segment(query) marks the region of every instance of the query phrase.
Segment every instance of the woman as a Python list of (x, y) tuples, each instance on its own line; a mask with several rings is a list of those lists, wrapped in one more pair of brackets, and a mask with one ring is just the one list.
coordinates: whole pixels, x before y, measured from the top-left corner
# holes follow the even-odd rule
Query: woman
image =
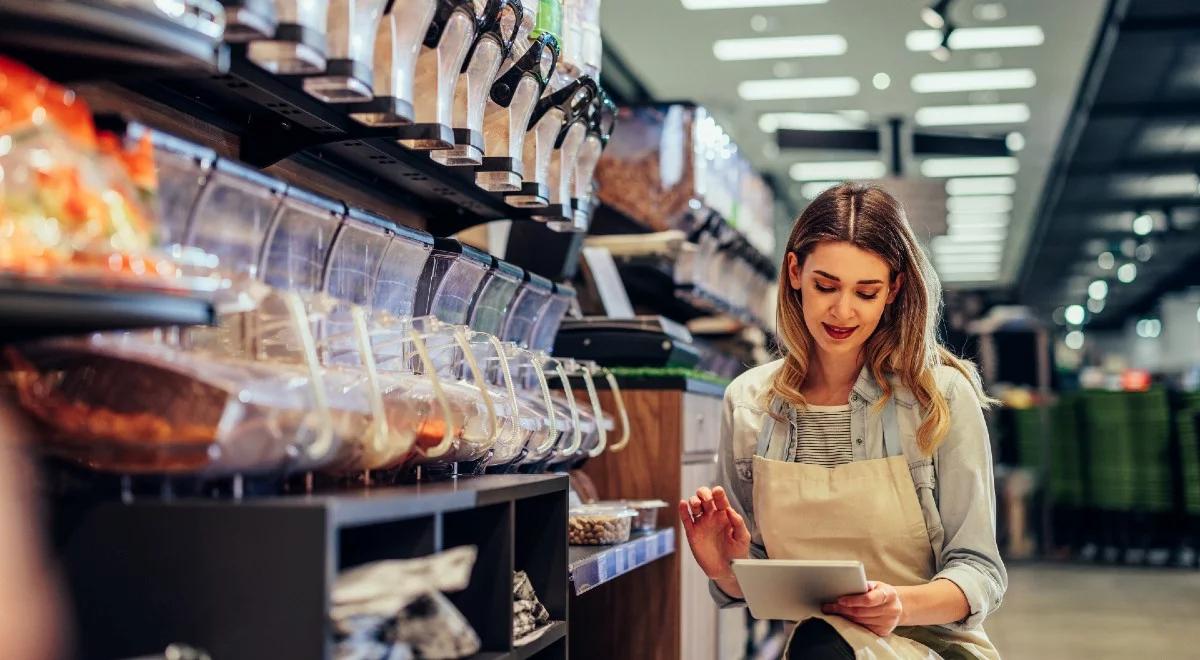
[(777, 330), (785, 357), (742, 374), (726, 390), (721, 430), (721, 487), (701, 489), (678, 507), (694, 558), (711, 580), (712, 595), (723, 607), (744, 604), (730, 561), (741, 558), (862, 560), (869, 580), (868, 591), (824, 606), (824, 615), (799, 623), (789, 642), (788, 658), (998, 658), (980, 623), (999, 606), (1008, 580), (995, 542), (995, 503), (989, 442), (981, 408), (992, 403), (983, 393), (973, 366), (941, 348), (936, 337), (941, 301), (939, 284), (897, 201), (880, 188), (843, 184), (827, 190), (808, 206), (791, 231), (779, 285)]

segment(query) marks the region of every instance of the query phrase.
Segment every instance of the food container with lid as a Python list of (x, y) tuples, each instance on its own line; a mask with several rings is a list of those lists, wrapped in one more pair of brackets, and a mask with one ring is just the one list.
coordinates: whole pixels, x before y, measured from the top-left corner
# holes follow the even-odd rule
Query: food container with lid
[(509, 56), (517, 37), (523, 11), (519, 0), (489, 0), (487, 13), (482, 19), (479, 35), (471, 47), (455, 91), (453, 121), (456, 147), (435, 152), (431, 156), (437, 162), (450, 166), (472, 166), (481, 165), (485, 146), (483, 135), (485, 111), (491, 89), (502, 64)]
[[(558, 46), (556, 38), (551, 33), (544, 33), (532, 40), (519, 33), (513, 49), (512, 65), (493, 84), (485, 113), (484, 137), (485, 157), (482, 166), (476, 173), (476, 183), (487, 190), (499, 192), (521, 192), (524, 174), (524, 148), (531, 118), (538, 100), (545, 90), (555, 67)], [(535, 190), (534, 196), (546, 203), (546, 196)]]
[[(669, 506), (667, 502), (655, 499), (639, 500), (626, 499), (611, 503), (621, 505), (636, 511), (637, 516), (633, 523), (633, 530), (638, 531), (653, 531), (658, 529), (658, 519), (660, 510)], [(601, 502), (597, 504), (609, 504), (606, 502)]]
[(275, 12), (278, 23), (271, 38), (251, 40), (247, 49), (247, 58), (264, 69), (272, 73), (287, 75), (315, 74), (324, 71), (326, 66), (326, 25), (329, 0), (274, 0)]
[(450, 149), (456, 146), (453, 130), (455, 89), (467, 54), (478, 33), (480, 22), (487, 9), (483, 0), (438, 0), (434, 17), (426, 34), (424, 46), (418, 57), (415, 78), (415, 88), (421, 92), (414, 98), (415, 124), (402, 129), (399, 144), (415, 150), (435, 150)]
[(219, 260), (222, 269), (227, 275), (259, 278), (259, 257), (275, 214), (283, 199), (286, 185), (245, 165), (219, 158), (202, 192), (183, 240), (185, 246), (199, 249)]
[(609, 545), (623, 543), (629, 540), (633, 519), (637, 517), (637, 511), (618, 504), (591, 504), (574, 507), (569, 510), (568, 531), (568, 540), (571, 545)]
[(373, 90), (375, 95), (372, 100), (352, 105), (348, 108), (351, 118), (367, 126), (392, 127), (408, 124), (414, 121), (414, 79), (417, 59), (437, 5), (437, 0), (407, 0), (393, 3), (380, 21), (374, 43), (373, 64)]
[(429, 233), (394, 224), (390, 229), (392, 236), (378, 270), (375, 288), (371, 297), (372, 307), (397, 317), (416, 316), (416, 300), (420, 282), (420, 277), (432, 250), (434, 239)]
[(540, 313), (530, 336), (529, 344), (531, 349), (548, 352), (552, 350), (555, 338), (566, 314), (577, 296), (575, 290), (568, 285), (561, 283), (553, 283), (552, 288), (552, 294)]
[(492, 257), (486, 253), (453, 239), (439, 238), (434, 240), (434, 248), (419, 279), (416, 303), (416, 316), (431, 315), (446, 323), (465, 324), (469, 321), (472, 304), (481, 290), (480, 286), (491, 265)]
[(347, 210), (343, 203), (290, 187), (283, 196), (282, 205), (269, 231), (258, 270), (264, 283), (280, 289), (310, 292), (318, 292), (324, 289), (325, 268), (336, 236)]
[(480, 290), (472, 309), (468, 325), (474, 330), (500, 337), (503, 332), (504, 321), (524, 279), (524, 270), (513, 264), (492, 257), (492, 265), (480, 286)]
[(303, 88), (309, 94), (328, 103), (347, 103), (368, 101), (373, 98), (373, 73), (374, 45), (386, 0), (330, 0), (327, 15), (327, 61), (323, 73), (305, 78)]
[(549, 279), (525, 270), (523, 281), (509, 310), (501, 337), (504, 341), (511, 341), (524, 348), (528, 348), (533, 337), (533, 331), (553, 293), (553, 284)]
[(595, 169), (610, 138), (615, 118), (616, 107), (602, 89), (592, 105), (588, 134), (580, 151), (576, 166), (572, 207), (590, 214)]

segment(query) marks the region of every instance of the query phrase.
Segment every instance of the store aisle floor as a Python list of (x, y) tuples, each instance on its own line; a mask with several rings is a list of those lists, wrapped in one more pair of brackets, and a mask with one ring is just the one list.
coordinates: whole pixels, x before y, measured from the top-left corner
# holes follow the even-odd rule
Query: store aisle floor
[(987, 622), (987, 630), (1006, 660), (1038, 660), (1046, 658), (1076, 658), (1092, 660), (1200, 658), (1200, 641), (1196, 618), (1200, 601), (1200, 572), (1185, 570), (1116, 568), (1085, 565), (1030, 564), (1009, 566), (1010, 586), (1003, 607)]

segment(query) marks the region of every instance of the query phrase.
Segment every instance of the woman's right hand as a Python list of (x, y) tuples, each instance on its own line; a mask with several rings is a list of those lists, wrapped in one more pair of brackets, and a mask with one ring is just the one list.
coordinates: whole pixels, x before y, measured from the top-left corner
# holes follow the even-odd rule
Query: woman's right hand
[(681, 500), (678, 505), (679, 513), (692, 553), (700, 567), (710, 579), (717, 580), (724, 584), (734, 580), (730, 562), (735, 559), (749, 558), (750, 534), (743, 519), (731, 506), (722, 486), (711, 489), (703, 487), (698, 489), (696, 495), (686, 500)]

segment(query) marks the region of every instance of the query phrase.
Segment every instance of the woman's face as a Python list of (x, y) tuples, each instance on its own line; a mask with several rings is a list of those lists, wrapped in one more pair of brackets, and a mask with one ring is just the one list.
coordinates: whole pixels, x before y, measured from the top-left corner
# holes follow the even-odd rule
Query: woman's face
[(803, 318), (821, 353), (828, 355), (857, 355), (878, 325), (886, 307), (894, 301), (902, 285), (902, 274), (893, 282), (889, 281), (889, 268), (886, 262), (876, 254), (859, 248), (847, 242), (826, 242), (817, 245), (802, 264), (794, 253), (787, 254), (787, 271), (790, 285), (801, 293)]

